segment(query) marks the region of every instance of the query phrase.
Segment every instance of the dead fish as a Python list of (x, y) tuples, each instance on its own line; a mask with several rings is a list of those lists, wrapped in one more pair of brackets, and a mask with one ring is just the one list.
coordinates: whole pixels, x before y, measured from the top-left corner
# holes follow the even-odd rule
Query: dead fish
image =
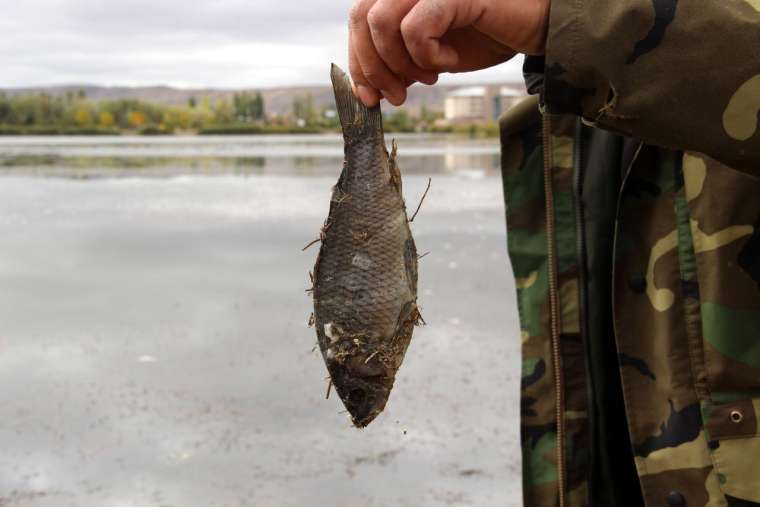
[(329, 215), (320, 234), (321, 245), (313, 274), (314, 321), (319, 345), (334, 387), (357, 427), (365, 427), (384, 409), (394, 383), (395, 377), (411, 340), (414, 327), (421, 319), (417, 305), (417, 252), (410, 228), (402, 191), (401, 176), (396, 163), (396, 143), (389, 155), (385, 144), (380, 107), (367, 108), (354, 96), (349, 79), (341, 69), (333, 64), (331, 74), (338, 114), (343, 131), (345, 158), (343, 169), (332, 193)]

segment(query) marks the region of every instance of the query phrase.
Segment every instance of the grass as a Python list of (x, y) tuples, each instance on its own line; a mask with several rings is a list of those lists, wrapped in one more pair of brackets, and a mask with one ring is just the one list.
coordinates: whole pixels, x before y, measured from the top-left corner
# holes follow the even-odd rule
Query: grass
[(439, 133), (465, 135), (474, 138), (484, 138), (499, 137), (499, 126), (495, 123), (489, 123), (487, 124), (470, 124), (439, 126), (434, 126), (430, 128), (429, 132), (434, 133)]
[(56, 135), (75, 136), (80, 135), (84, 136), (101, 135), (122, 135), (118, 129), (112, 128), (86, 127), (72, 127), (50, 126), (0, 126), (0, 136), (49, 136)]

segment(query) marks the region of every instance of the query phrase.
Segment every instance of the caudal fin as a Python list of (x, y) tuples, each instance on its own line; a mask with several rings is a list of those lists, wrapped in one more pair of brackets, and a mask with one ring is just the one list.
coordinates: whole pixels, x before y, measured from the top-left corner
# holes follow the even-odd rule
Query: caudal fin
[(361, 129), (365, 127), (380, 129), (382, 128), (382, 118), (379, 105), (368, 109), (361, 101), (357, 99), (353, 92), (350, 80), (344, 71), (334, 64), (331, 64), (331, 78), (335, 96), (336, 106), (341, 125), (345, 133), (349, 129)]

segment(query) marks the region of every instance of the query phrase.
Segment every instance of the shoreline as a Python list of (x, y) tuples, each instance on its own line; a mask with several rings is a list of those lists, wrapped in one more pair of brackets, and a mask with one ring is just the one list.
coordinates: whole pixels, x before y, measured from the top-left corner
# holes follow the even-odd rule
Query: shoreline
[[(233, 125), (209, 127), (199, 130), (188, 130), (166, 131), (156, 127), (148, 127), (141, 129), (130, 129), (126, 130), (107, 128), (93, 127), (25, 126), (12, 126), (0, 125), (0, 138), (5, 137), (84, 136), (110, 136), (114, 137), (129, 136), (152, 137), (193, 136), (275, 135), (307, 135), (340, 134), (340, 129), (315, 127), (243, 125)], [(385, 128), (384, 133), (389, 134), (446, 134), (476, 138), (493, 138), (498, 137), (498, 125), (494, 123), (473, 123), (415, 129), (405, 129)]]

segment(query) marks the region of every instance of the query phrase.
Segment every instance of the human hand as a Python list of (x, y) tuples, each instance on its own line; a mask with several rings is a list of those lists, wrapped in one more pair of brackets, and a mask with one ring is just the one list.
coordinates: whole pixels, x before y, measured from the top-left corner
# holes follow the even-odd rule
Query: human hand
[(369, 107), (376, 105), (382, 97), (394, 105), (401, 105), (406, 99), (406, 88), (417, 81), (433, 85), (441, 72), (463, 72), (483, 69), (507, 61), (517, 53), (540, 54), (544, 52), (550, 0), (357, 0), (350, 13), (349, 34), (349, 69), (355, 84), (356, 95)]

